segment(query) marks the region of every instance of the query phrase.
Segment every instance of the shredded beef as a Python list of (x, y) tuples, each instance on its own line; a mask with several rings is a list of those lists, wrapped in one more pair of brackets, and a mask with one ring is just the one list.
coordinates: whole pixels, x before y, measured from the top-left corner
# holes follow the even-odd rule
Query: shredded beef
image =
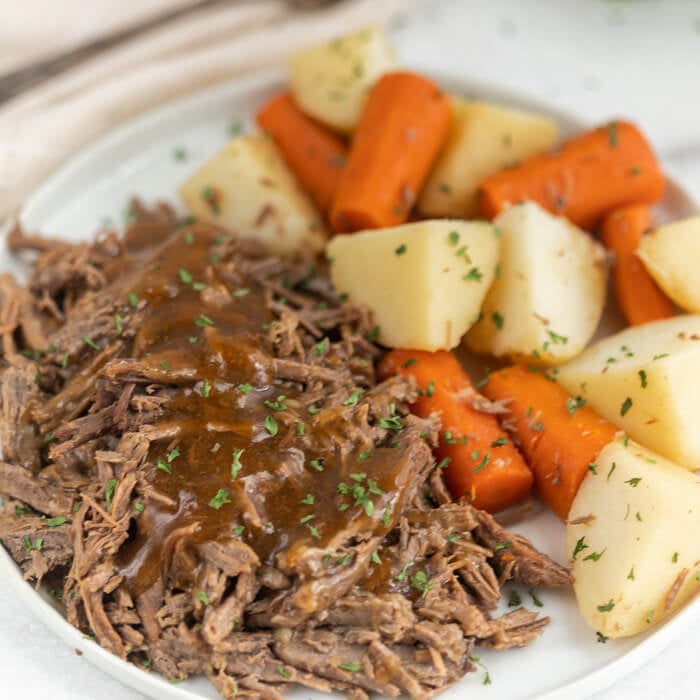
[(13, 251), (37, 254), (26, 289), (6, 275), (0, 276), (1, 391), (0, 396), (0, 491), (6, 499), (0, 515), (0, 541), (37, 586), (46, 575), (60, 581), (67, 619), (111, 652), (173, 680), (205, 673), (223, 697), (280, 698), (295, 684), (322, 691), (339, 690), (358, 700), (374, 694), (431, 698), (475, 668), (471, 655), (476, 644), (502, 649), (530, 644), (548, 620), (522, 608), (494, 618), (503, 583), (511, 580), (531, 586), (560, 586), (572, 581), (568, 571), (467, 503), (452, 503), (431, 455), (440, 420), (419, 420), (407, 411), (417, 394), (411, 380), (395, 378), (379, 383), (373, 367), (382, 350), (372, 342), (373, 322), (368, 310), (342, 302), (309, 260), (288, 261), (264, 255), (258, 247), (205, 224), (176, 221), (169, 207), (134, 204), (135, 223), (122, 235), (104, 230), (93, 243), (69, 244), (14, 230), (8, 240)]

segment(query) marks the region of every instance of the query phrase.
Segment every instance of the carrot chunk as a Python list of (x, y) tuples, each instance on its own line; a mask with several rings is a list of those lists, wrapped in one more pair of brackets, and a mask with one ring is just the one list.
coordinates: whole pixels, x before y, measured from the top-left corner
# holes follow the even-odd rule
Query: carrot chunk
[(608, 212), (619, 206), (635, 203), (653, 204), (662, 198), (665, 180), (658, 161), (642, 133), (630, 122), (616, 121), (570, 139), (553, 153), (537, 155), (512, 168), (494, 174), (484, 179), (480, 185), (479, 208), (482, 216), (491, 220), (509, 206), (525, 200), (534, 200), (549, 211), (566, 217), (574, 223), (585, 228), (597, 224)]
[(322, 212), (328, 213), (346, 158), (347, 149), (342, 139), (300, 110), (289, 93), (284, 93), (271, 98), (257, 114), (257, 121), (261, 128), (270, 135), (291, 170)]
[(534, 473), (536, 492), (548, 507), (563, 520), (567, 518), (571, 505), (581, 483), (588, 472), (595, 469), (595, 460), (603, 447), (614, 438), (617, 428), (596, 414), (579, 397), (572, 397), (559, 385), (542, 374), (519, 365), (515, 365), (492, 373), (482, 391), (492, 401), (504, 402), (510, 412), (505, 416), (524, 455)]
[(379, 372), (382, 377), (397, 375), (414, 377), (422, 393), (410, 409), (418, 416), (427, 417), (434, 413), (439, 413), (442, 423), (439, 443), (434, 452), (438, 466), (443, 468), (446, 485), (455, 500), (465, 496), (477, 507), (493, 513), (517, 503), (527, 496), (533, 483), (533, 476), (516, 447), (503, 431), (494, 415), (478, 410), (479, 395), (454, 355), (447, 351), (434, 352), (395, 350), (388, 353), (380, 362)]
[(615, 255), (615, 266), (613, 272), (614, 289), (620, 307), (629, 324), (636, 325), (674, 316), (675, 312), (674, 306), (657, 285), (647, 271), (635, 252), (643, 234), (654, 227), (652, 213), (647, 205), (636, 204), (614, 210), (604, 220), (601, 232), (602, 241)]
[(407, 72), (397, 72), (384, 75), (373, 88), (357, 129), (331, 209), (331, 226), (337, 233), (394, 226), (407, 221), (417, 196), (448, 134), (452, 117), (450, 100), (434, 83), (419, 75)]

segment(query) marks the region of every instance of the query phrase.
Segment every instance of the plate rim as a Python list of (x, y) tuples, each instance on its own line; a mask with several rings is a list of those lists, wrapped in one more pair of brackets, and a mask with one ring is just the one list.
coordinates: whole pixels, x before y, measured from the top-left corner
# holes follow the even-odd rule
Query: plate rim
[[(80, 149), (37, 187), (22, 205), (15, 217), (8, 217), (0, 232), (9, 230), (13, 220), (30, 221), (37, 209), (41, 211), (43, 199), (82, 169), (101, 152), (118, 146), (129, 139), (133, 133), (150, 129), (167, 115), (195, 110), (207, 101), (228, 97), (234, 100), (252, 91), (267, 88), (271, 90), (285, 84), (286, 71), (279, 66), (230, 79), (160, 104), (115, 127)], [(80, 650), (92, 665), (135, 690), (156, 697), (177, 700), (202, 700), (189, 689), (170, 684), (159, 674), (148, 672), (107, 651), (73, 627), (47, 599), (24, 579), (20, 569), (4, 547), (0, 545), (0, 574), (32, 613), (68, 645)], [(540, 700), (581, 700), (608, 687), (632, 672), (665, 648), (700, 618), (700, 594), (628, 651), (592, 672), (549, 691), (531, 696)], [(406, 62), (406, 68), (421, 71), (442, 85), (458, 87), (462, 94), (471, 93), (486, 95), (485, 99), (508, 106), (542, 112), (570, 128), (586, 128), (590, 123), (571, 112), (520, 91), (486, 83), (452, 71), (430, 69)], [(683, 180), (672, 167), (663, 164), (667, 184), (695, 210), (700, 212), (700, 204), (683, 185)]]

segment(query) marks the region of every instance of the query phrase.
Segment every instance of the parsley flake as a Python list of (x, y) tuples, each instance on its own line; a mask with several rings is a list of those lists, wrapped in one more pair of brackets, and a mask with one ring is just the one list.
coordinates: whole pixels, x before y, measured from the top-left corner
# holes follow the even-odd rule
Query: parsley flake
[(219, 510), (222, 506), (226, 504), (231, 503), (231, 501), (228, 497), (229, 493), (227, 489), (221, 489), (218, 490), (215, 496), (209, 501), (209, 506), (215, 509), (215, 510)]

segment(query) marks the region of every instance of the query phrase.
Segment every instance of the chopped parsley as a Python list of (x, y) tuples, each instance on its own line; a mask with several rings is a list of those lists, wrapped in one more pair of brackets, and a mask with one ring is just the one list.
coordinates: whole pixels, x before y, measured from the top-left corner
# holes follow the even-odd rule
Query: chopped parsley
[(502, 329), (504, 325), (504, 319), (501, 314), (497, 312), (493, 312), (491, 315), (491, 320), (498, 330)]
[(246, 394), (250, 393), (253, 389), (252, 385), (248, 384), (249, 383), (245, 383), (243, 384), (239, 384), (237, 388), (241, 393)]
[(351, 672), (357, 672), (361, 671), (364, 667), (360, 664), (352, 663), (340, 663), (337, 668)]
[(66, 517), (60, 516), (49, 519), (45, 521), (45, 525), (50, 528), (57, 527), (66, 523), (67, 521)]
[(305, 494), (307, 495), (299, 502), (305, 505), (313, 505), (315, 502), (315, 498), (313, 494), (309, 493)]
[(315, 471), (322, 472), (324, 471), (324, 468), (321, 462), (321, 460), (315, 459), (310, 461), (310, 464)]
[(618, 144), (618, 125), (617, 121), (613, 121), (607, 125), (607, 129), (608, 143), (611, 148), (616, 148)]
[(93, 340), (87, 336), (83, 336), (82, 340), (86, 343), (85, 344), (92, 348), (92, 349), (99, 350), (101, 349), (99, 345)]
[(533, 588), (529, 588), (528, 593), (530, 596), (534, 605), (538, 607), (543, 607), (543, 603), (538, 597), (536, 594), (535, 590)]
[(136, 308), (138, 304), (139, 300), (138, 296), (135, 292), (131, 292), (128, 297), (128, 301), (131, 308)]
[(423, 571), (418, 571), (415, 575), (411, 576), (410, 581), (411, 587), (421, 592), (421, 599), (425, 598), (430, 589), (434, 586), (434, 582), (428, 578), (427, 574)]
[(577, 409), (581, 408), (586, 405), (586, 400), (579, 396), (575, 397), (569, 397), (566, 401), (566, 410), (570, 415), (574, 415)]
[(226, 504), (231, 503), (231, 501), (228, 497), (229, 493), (227, 489), (221, 489), (218, 490), (215, 496), (209, 501), (209, 506), (215, 509), (215, 510), (219, 510), (222, 506)]
[(467, 274), (461, 278), (465, 281), (472, 281), (481, 282), (483, 278), (483, 274), (477, 267), (473, 267)]
[(117, 336), (121, 336), (123, 329), (123, 321), (122, 317), (118, 314), (115, 314), (114, 319), (115, 331), (116, 329)]
[(634, 488), (636, 488), (642, 479), (641, 477), (634, 477), (636, 478), (631, 478), (625, 481), (626, 484), (628, 484)]
[(647, 376), (645, 371), (643, 370), (639, 370), (638, 373), (640, 380), (640, 384), (642, 389), (646, 388), (647, 386)]
[(483, 457), (480, 463), (476, 468), (472, 470), (472, 473), (477, 473), (484, 469), (488, 464), (490, 460), (490, 451), (487, 451)]
[(615, 606), (615, 604), (612, 598), (606, 604), (600, 605), (597, 606), (597, 610), (600, 612), (609, 612), (613, 610)]
[(573, 550), (572, 559), (576, 560), (577, 555), (584, 550), (588, 548), (588, 545), (585, 544), (585, 536), (578, 539)]
[(325, 338), (313, 347), (313, 354), (316, 356), (321, 356), (327, 351), (328, 347), (328, 338)]
[(363, 391), (359, 390), (353, 392), (346, 400), (342, 402), (342, 406), (352, 406), (356, 405), (363, 394)]
[(202, 590), (198, 590), (197, 595), (198, 600), (204, 604), (202, 605), (208, 606), (210, 603), (209, 599), (206, 593)]
[(242, 467), (241, 457), (244, 452), (244, 448), (233, 449), (233, 453), (231, 467), (231, 476), (235, 479), (241, 471)]
[(394, 252), (398, 256), (400, 256), (406, 253), (407, 249), (406, 243), (402, 243), (401, 245), (396, 248)]
[(206, 378), (205, 378), (203, 383), (200, 389), (200, 395), (204, 398), (208, 398), (211, 392), (212, 386)]
[(269, 415), (265, 418), (264, 426), (267, 432), (273, 437), (277, 435), (279, 430), (277, 422), (273, 416)]
[(451, 231), (448, 236), (449, 241), (452, 246), (456, 246), (459, 242), (460, 238), (460, 234), (456, 231)]
[(279, 395), (275, 401), (267, 400), (264, 401), (264, 405), (270, 408), (275, 411), (284, 411), (288, 409), (285, 403), (284, 404), (286, 397), (283, 395)]
[(620, 410), (620, 415), (624, 417), (632, 406), (633, 404), (631, 397), (627, 397), (622, 404)]
[(105, 487), (105, 500), (106, 510), (109, 512), (111, 508), (112, 502), (113, 497), (117, 482), (118, 481), (114, 478), (108, 481)]
[(508, 607), (517, 607), (522, 604), (522, 600), (520, 596), (517, 591), (513, 590), (509, 593)]
[(503, 446), (507, 444), (507, 438), (504, 436), (502, 436), (495, 440), (491, 443), (491, 447), (496, 447)]
[(200, 314), (195, 320), (195, 325), (199, 327), (214, 326), (215, 324), (213, 320), (204, 314)]

